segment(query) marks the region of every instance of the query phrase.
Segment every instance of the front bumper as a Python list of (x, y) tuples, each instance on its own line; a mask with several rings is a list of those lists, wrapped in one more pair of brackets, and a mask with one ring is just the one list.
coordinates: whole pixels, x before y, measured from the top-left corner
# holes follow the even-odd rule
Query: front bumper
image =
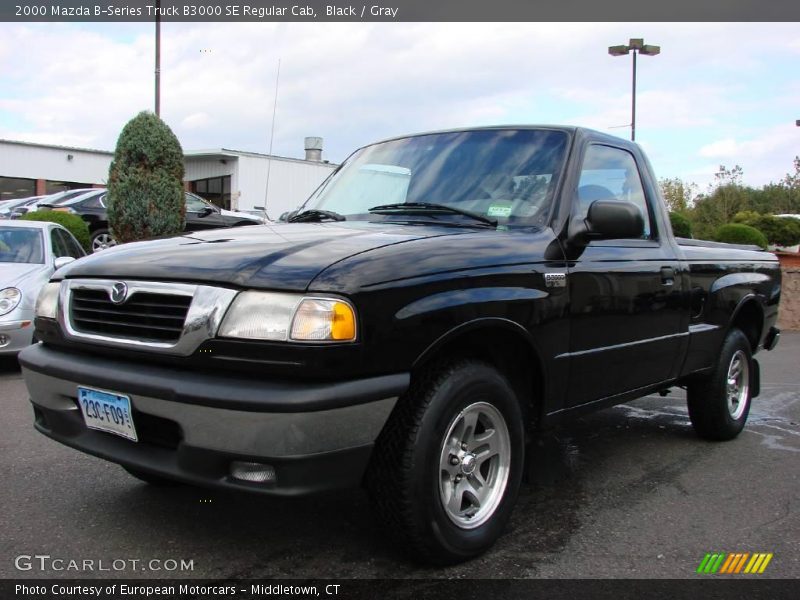
[(12, 321), (5, 321), (0, 318), (0, 355), (7, 354), (15, 354), (31, 344), (34, 330), (33, 319), (16, 319)]
[[(306, 383), (265, 381), (234, 375), (209, 374), (107, 359), (59, 350), (40, 344), (26, 349), (19, 358), (34, 409), (36, 429), (61, 443), (99, 457), (146, 472), (199, 485), (243, 489), (277, 495), (295, 495), (359, 485), (374, 444), (397, 399), (409, 387), (408, 373), (335, 383)], [(86, 427), (76, 398), (79, 384), (129, 395), (139, 438), (139, 443)], [(252, 483), (231, 476), (231, 463), (237, 461), (270, 465), (275, 471), (274, 482)]]

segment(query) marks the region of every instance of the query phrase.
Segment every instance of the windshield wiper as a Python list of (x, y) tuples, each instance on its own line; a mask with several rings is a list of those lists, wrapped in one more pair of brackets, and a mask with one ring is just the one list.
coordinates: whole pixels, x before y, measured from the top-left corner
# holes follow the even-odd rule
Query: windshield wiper
[(494, 227), (498, 225), (497, 221), (476, 213), (446, 205), (434, 203), (422, 202), (410, 202), (381, 205), (367, 209), (370, 213), (383, 214), (412, 213), (410, 214), (455, 214), (465, 216), (482, 223)]
[(315, 209), (310, 209), (294, 214), (287, 219), (288, 222), (307, 222), (328, 220), (341, 221), (345, 221), (346, 217), (338, 213), (331, 211)]

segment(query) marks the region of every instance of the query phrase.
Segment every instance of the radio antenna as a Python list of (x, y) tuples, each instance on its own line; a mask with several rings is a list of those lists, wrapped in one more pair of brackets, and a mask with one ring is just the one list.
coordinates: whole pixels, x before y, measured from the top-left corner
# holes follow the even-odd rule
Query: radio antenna
[(281, 61), (279, 57), (277, 65), (277, 69), (274, 100), (269, 146), (267, 171), (266, 178), (266, 186), (264, 204), (264, 213), (266, 218), (269, 219), (267, 209), (268, 196), (271, 170), (273, 146), (278, 96)]

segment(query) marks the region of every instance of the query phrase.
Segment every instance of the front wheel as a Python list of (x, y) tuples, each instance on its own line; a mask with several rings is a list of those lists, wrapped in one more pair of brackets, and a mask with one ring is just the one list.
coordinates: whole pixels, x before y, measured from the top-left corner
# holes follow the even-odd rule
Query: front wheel
[(377, 442), (367, 479), (367, 486), (378, 513), (390, 532), (413, 557), (433, 564), (452, 564), (473, 558), (488, 549), (501, 535), (515, 503), (522, 476), (524, 445), (523, 415), (517, 397), (506, 379), (490, 365), (476, 361), (460, 361), (433, 371), (418, 381), (399, 402)]
[(689, 384), (687, 391), (688, 410), (693, 427), (699, 436), (706, 439), (722, 441), (735, 438), (743, 429), (749, 414), (752, 390), (753, 362), (750, 342), (741, 330), (734, 328), (728, 334), (723, 343), (719, 357), (713, 371), (708, 375)]

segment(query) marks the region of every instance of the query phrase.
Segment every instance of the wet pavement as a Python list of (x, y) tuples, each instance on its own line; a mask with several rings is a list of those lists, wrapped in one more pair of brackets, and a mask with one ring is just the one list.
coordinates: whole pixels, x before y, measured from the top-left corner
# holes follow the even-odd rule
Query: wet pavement
[[(696, 438), (689, 424), (683, 391), (675, 390), (665, 398), (655, 396), (586, 416), (538, 440), (529, 465), (529, 476), (506, 534), (488, 554), (469, 563), (445, 569), (421, 568), (398, 553), (384, 536), (361, 490), (302, 499), (274, 499), (180, 487), (154, 488), (138, 482), (115, 465), (73, 451), (35, 433), (21, 375), (11, 360), (0, 363), (0, 506), (0, 577), (92, 576), (92, 572), (16, 571), (13, 558), (22, 554), (44, 554), (63, 559), (192, 560), (195, 569), (183, 572), (147, 571), (127, 567), (115, 575), (129, 577), (175, 576), (217, 578), (317, 577), (356, 578), (433, 577), (464, 578), (611, 577), (692, 577), (706, 552), (774, 552), (774, 557), (763, 577), (798, 578), (800, 572), (800, 333), (784, 334), (777, 351), (758, 355), (762, 365), (762, 395), (755, 400), (745, 432), (729, 443), (710, 443)], [(94, 573), (105, 578), (115, 573)]]

